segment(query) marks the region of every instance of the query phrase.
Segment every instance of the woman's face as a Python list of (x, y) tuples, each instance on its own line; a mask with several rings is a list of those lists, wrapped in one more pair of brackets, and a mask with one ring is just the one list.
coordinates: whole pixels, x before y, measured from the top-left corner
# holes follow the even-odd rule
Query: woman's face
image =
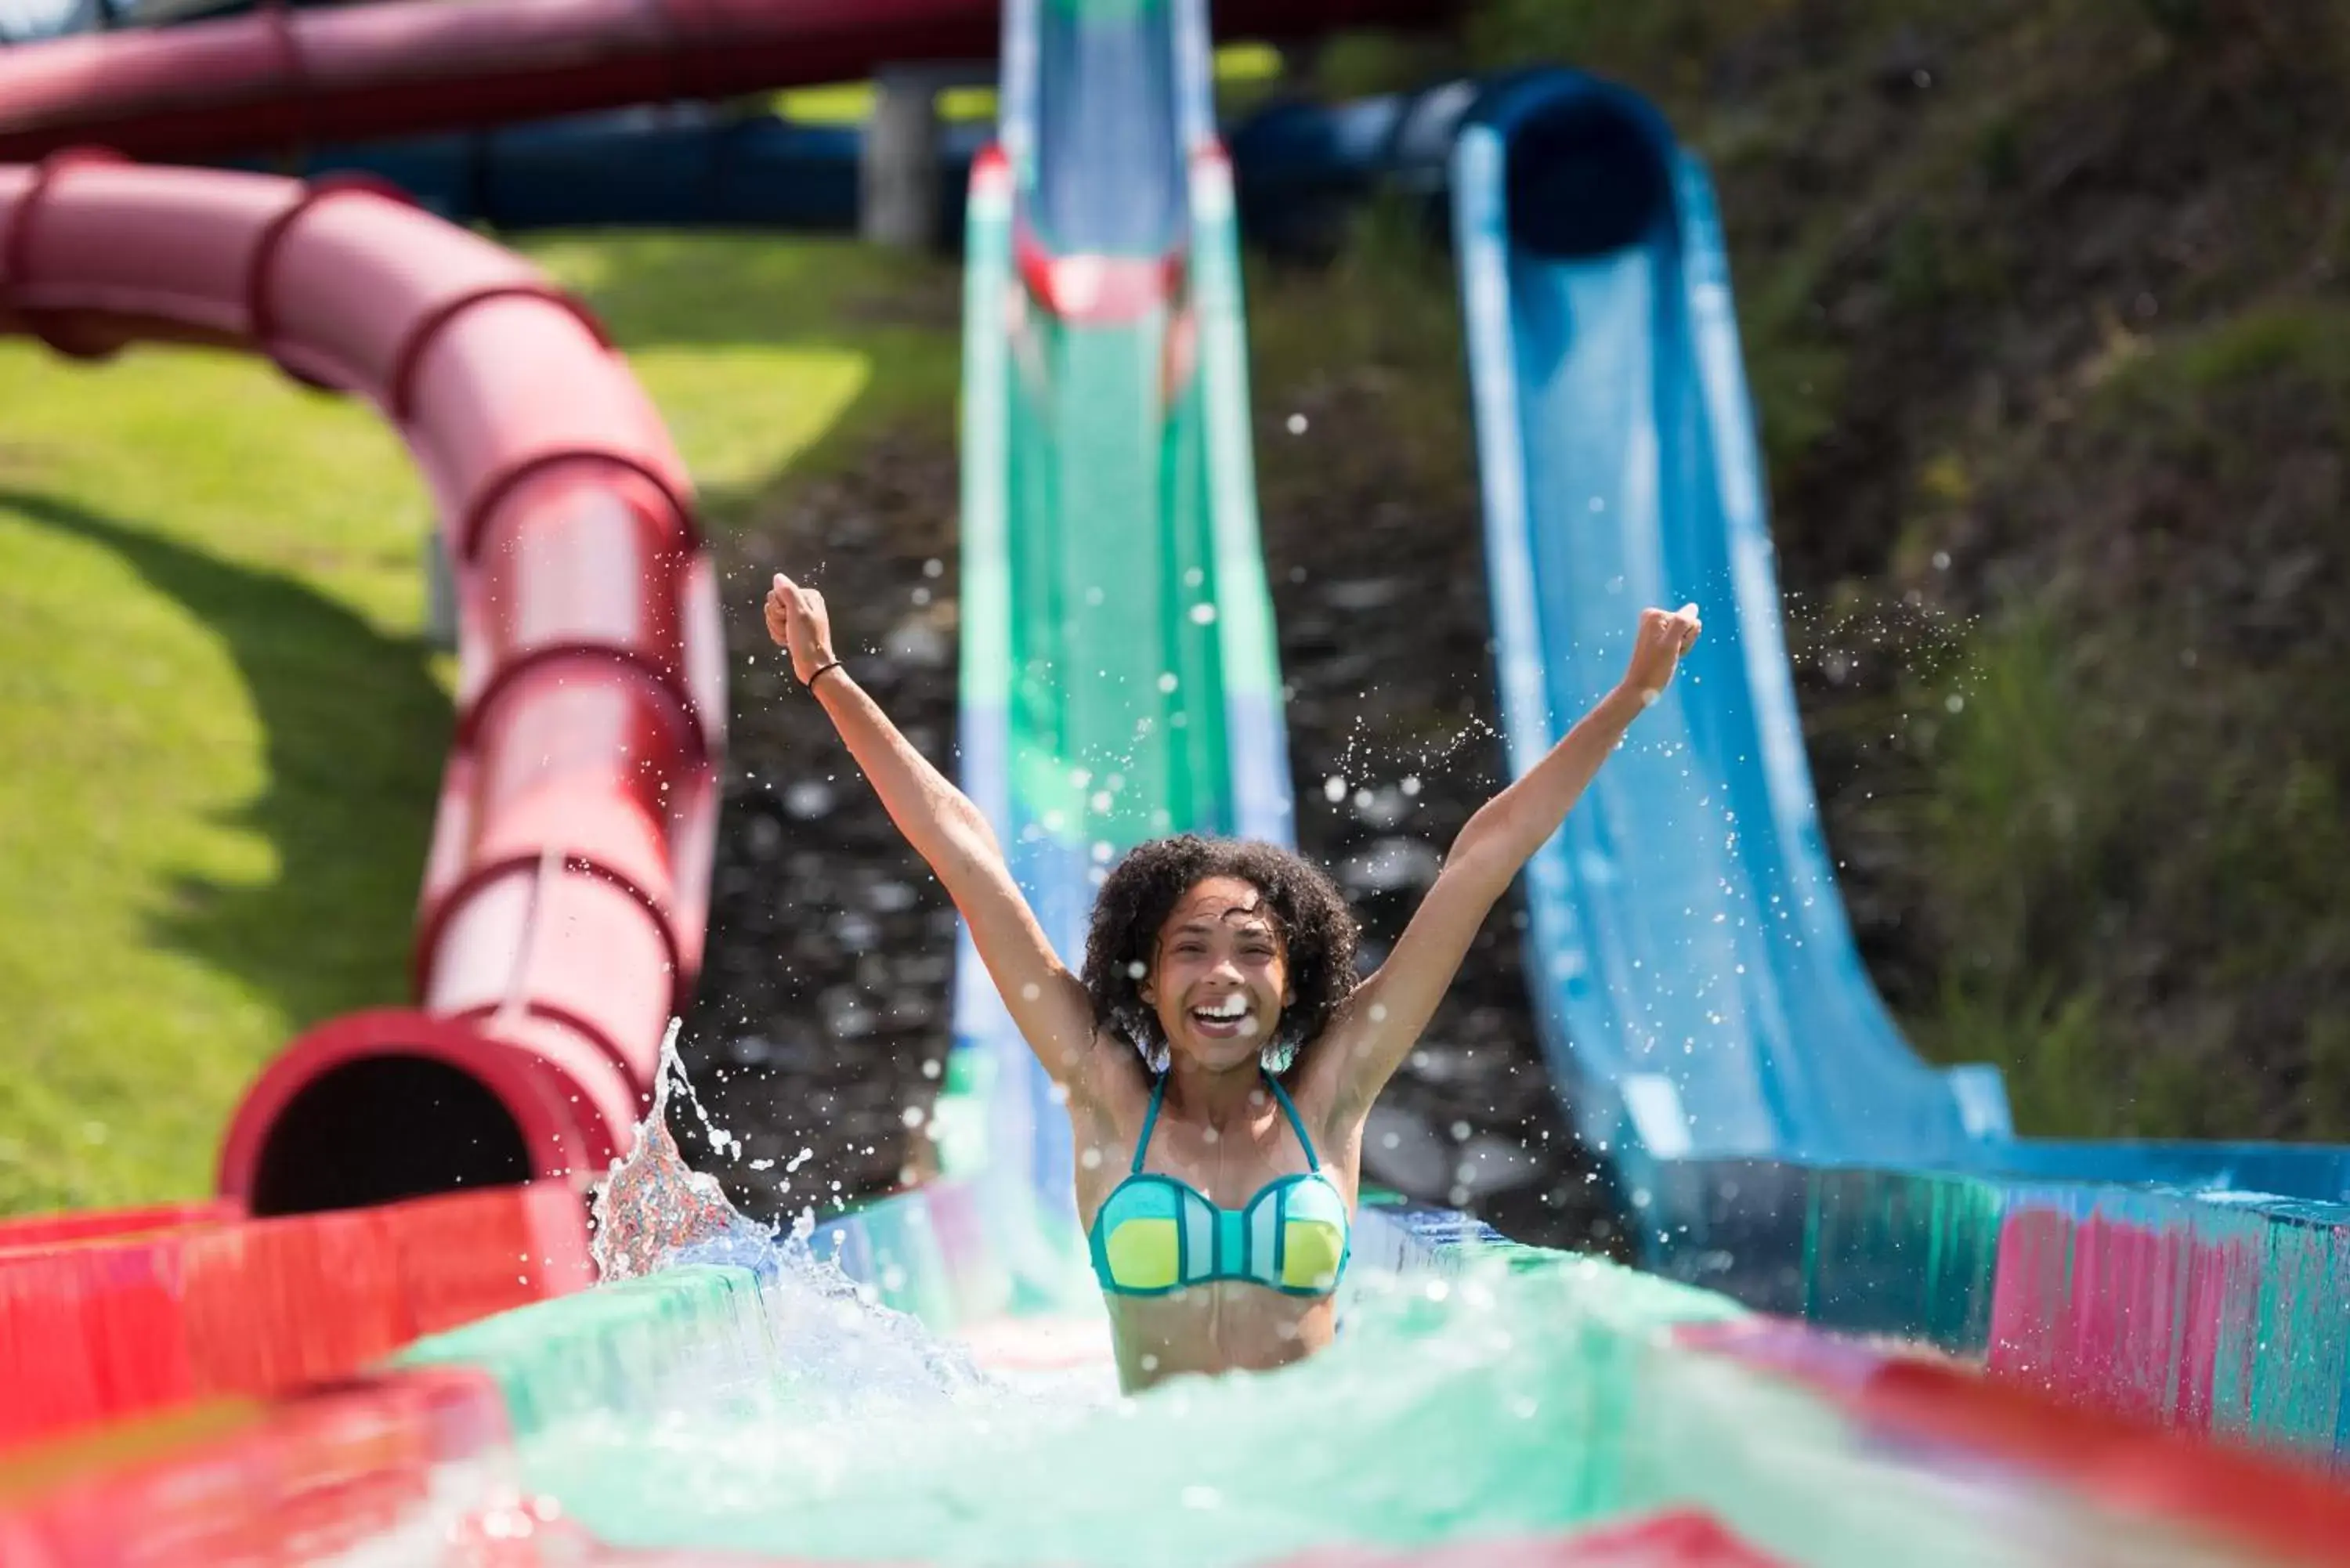
[(1293, 1002), (1284, 945), (1257, 888), (1242, 878), (1219, 877), (1203, 879), (1180, 898), (1159, 932), (1152, 961), (1138, 994), (1154, 1009), (1172, 1050), (1211, 1070), (1226, 1070), (1253, 1062), (1275, 1032), (1282, 1009)]

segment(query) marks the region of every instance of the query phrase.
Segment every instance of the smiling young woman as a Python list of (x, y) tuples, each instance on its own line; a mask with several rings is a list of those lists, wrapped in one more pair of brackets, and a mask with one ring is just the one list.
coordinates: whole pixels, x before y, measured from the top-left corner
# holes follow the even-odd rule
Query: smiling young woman
[(1176, 1375), (1277, 1367), (1328, 1345), (1335, 1329), (1334, 1294), (1347, 1261), (1364, 1125), (1373, 1101), (1417, 1042), (1492, 904), (1562, 820), (1640, 712), (1659, 697), (1700, 630), (1695, 607), (1642, 612), (1627, 675), (1532, 770), (1494, 796), (1461, 830), (1437, 878), (1383, 966), (1357, 980), (1355, 922), (1330, 880), (1297, 856), (1272, 845), (1182, 836), (1140, 845), (1114, 867), (1097, 895), (1081, 976), (1062, 962), (1021, 893), (985, 816), (903, 738), (834, 655), (823, 596), (778, 574), (764, 606), (768, 629), (827, 711), (900, 831), (931, 867), (963, 916), (992, 980), (1040, 1063), (1064, 1090), (1077, 1153), (1076, 1203), (1112, 1321), (1123, 1385), (1132, 1390)]

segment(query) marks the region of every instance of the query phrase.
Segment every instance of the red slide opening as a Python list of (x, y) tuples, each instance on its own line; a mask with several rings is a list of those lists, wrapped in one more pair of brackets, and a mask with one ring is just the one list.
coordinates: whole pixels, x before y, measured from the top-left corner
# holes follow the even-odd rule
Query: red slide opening
[(457, 580), (462, 671), (459, 712), (418, 909), (414, 1007), (363, 1012), (313, 1029), (263, 1072), (234, 1117), (220, 1163), (220, 1190), (261, 1215), (355, 1207), (456, 1188), (592, 1174), (625, 1148), (647, 1098), (664, 1024), (687, 999), (702, 947), (725, 705), (715, 581), (692, 522), (689, 480), (650, 403), (588, 314), (514, 254), (366, 185), (143, 167), (97, 155), (62, 155), (36, 167), (0, 168), (0, 330), (36, 335), (64, 353), (97, 358), (140, 340), (194, 341), (265, 354), (304, 381), (368, 398), (403, 435), (434, 496)]

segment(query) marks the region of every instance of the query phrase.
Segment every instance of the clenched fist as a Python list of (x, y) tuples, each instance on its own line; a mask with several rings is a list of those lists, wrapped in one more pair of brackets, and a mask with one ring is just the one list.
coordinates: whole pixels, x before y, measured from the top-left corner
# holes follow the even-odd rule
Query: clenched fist
[(766, 628), (774, 642), (788, 650), (796, 678), (806, 684), (827, 665), (836, 662), (827, 607), (821, 592), (797, 585), (785, 574), (776, 573), (764, 607)]
[(1629, 667), (1625, 680), (1626, 687), (1638, 693), (1644, 704), (1656, 702), (1674, 676), (1679, 659), (1696, 641), (1701, 629), (1697, 606), (1691, 602), (1675, 613), (1651, 607), (1643, 611), (1636, 634)]

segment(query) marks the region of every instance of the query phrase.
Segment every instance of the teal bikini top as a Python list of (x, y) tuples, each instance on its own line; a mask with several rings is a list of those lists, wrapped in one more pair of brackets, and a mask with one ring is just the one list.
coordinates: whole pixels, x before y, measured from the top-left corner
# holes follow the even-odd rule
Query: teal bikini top
[(1292, 1296), (1326, 1296), (1334, 1292), (1350, 1253), (1350, 1224), (1344, 1197), (1323, 1173), (1301, 1119), (1280, 1083), (1267, 1075), (1266, 1081), (1298, 1138), (1310, 1168), (1267, 1182), (1242, 1210), (1222, 1210), (1186, 1181), (1141, 1168), (1167, 1086), (1164, 1075), (1155, 1087), (1129, 1173), (1102, 1203), (1088, 1235), (1092, 1267), (1104, 1292), (1117, 1295), (1154, 1296), (1214, 1281), (1247, 1280)]

